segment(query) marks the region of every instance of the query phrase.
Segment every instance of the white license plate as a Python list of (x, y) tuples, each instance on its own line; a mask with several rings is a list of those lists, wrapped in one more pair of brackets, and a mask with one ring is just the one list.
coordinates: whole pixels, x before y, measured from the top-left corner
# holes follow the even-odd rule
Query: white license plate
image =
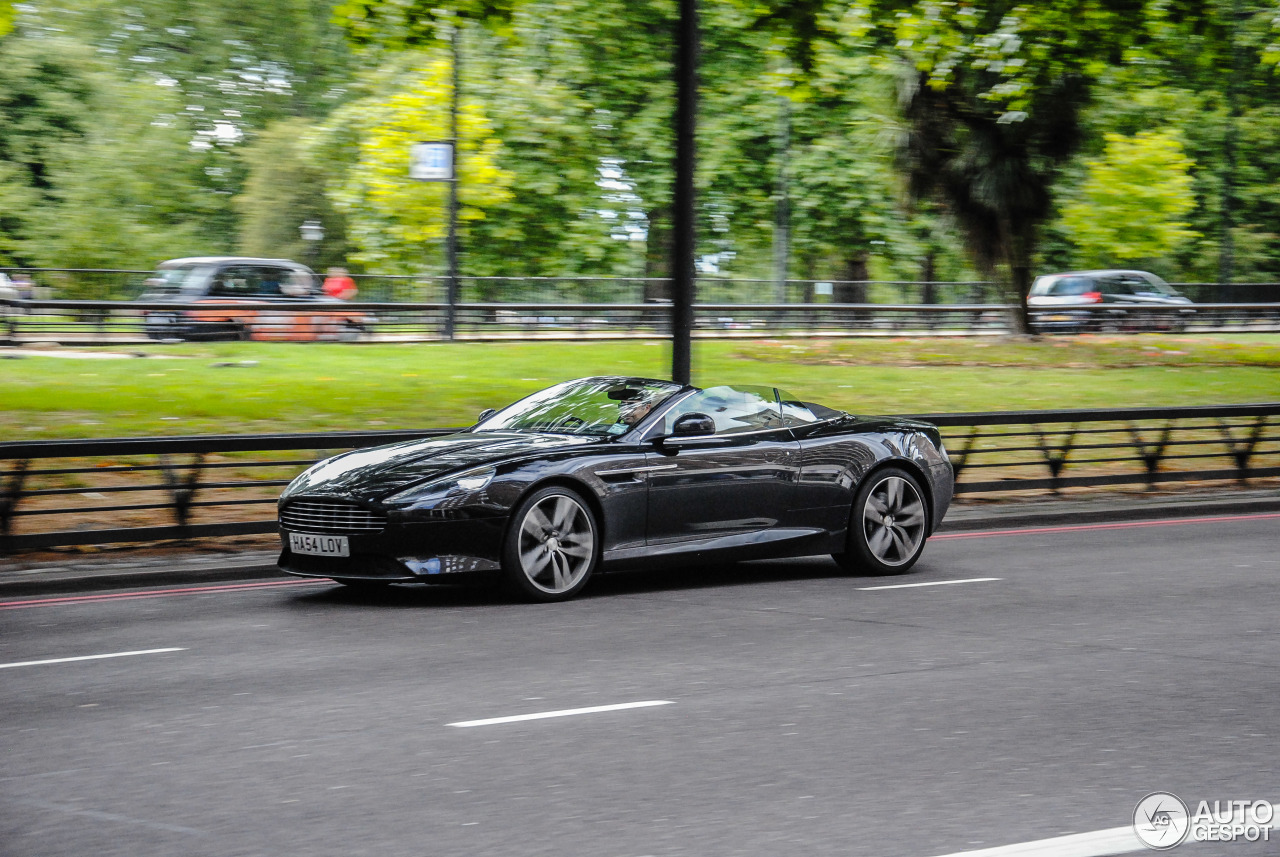
[(294, 533), (290, 533), (290, 549), (293, 553), (308, 555), (346, 557), (350, 556), (348, 536), (340, 536)]

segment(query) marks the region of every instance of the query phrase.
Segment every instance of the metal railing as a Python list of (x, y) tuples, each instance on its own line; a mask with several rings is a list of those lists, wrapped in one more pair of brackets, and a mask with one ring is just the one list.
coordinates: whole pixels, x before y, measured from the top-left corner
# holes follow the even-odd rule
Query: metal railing
[[(165, 302), (49, 301), (0, 299), (0, 344), (15, 345), (43, 342), (66, 344), (127, 344), (222, 339), (370, 341), (438, 341), (444, 338), (448, 306), (438, 303), (252, 301), (183, 305)], [(701, 338), (784, 336), (967, 335), (1009, 333), (1012, 329), (1014, 308), (996, 304), (773, 304), (703, 303), (694, 306), (694, 333)], [(456, 338), (464, 341), (554, 339), (664, 337), (670, 336), (670, 307), (660, 303), (503, 303), (463, 303), (456, 307)], [(1280, 332), (1280, 303), (1247, 304), (1233, 303), (1181, 307), (1106, 304), (1033, 313), (1033, 320), (1042, 331), (1087, 332)]]
[[(277, 528), (272, 508), (281, 489), (308, 465), (343, 450), (446, 434), (454, 429), (435, 430), (13, 442), (0, 444), (0, 552), (78, 545), (271, 533)], [(915, 415), (941, 427), (956, 472), (958, 495), (1062, 492), (1085, 487), (1150, 486), (1165, 483), (1239, 482), (1280, 477), (1280, 402), (1222, 406)]]
[[(998, 284), (989, 281), (827, 280), (790, 279), (783, 284), (781, 294), (774, 279), (704, 275), (697, 277), (698, 297), (711, 303), (806, 303), (830, 294), (832, 302), (883, 304), (999, 304)], [(669, 278), (638, 276), (463, 276), (459, 277), (459, 298), (463, 303), (508, 302), (546, 304), (565, 303), (639, 303), (669, 288)], [(0, 267), (0, 273), (23, 276), (35, 286), (35, 294), (25, 297), (85, 300), (132, 300), (145, 293), (152, 271), (139, 269), (28, 268)], [(445, 300), (447, 278), (442, 275), (379, 273), (352, 273), (362, 301), (438, 303)], [(1280, 303), (1280, 283), (1185, 283), (1172, 283), (1177, 290), (1197, 303)]]
[[(639, 303), (670, 290), (670, 278), (637, 276), (463, 276), (458, 277), (460, 302), (572, 303)], [(819, 294), (833, 295), (835, 300), (874, 303), (981, 303), (997, 301), (997, 285), (988, 281), (892, 281), (788, 280), (782, 285), (781, 303), (803, 303)], [(19, 296), (41, 299), (98, 300), (133, 300), (144, 294), (152, 271), (120, 269), (0, 268), (0, 273), (23, 276), (35, 286), (35, 294)], [(447, 278), (442, 275), (359, 273), (351, 275), (362, 301), (428, 303), (445, 301)], [(697, 277), (698, 295), (711, 302), (759, 303), (776, 301), (779, 296), (778, 284), (771, 279), (713, 276)]]

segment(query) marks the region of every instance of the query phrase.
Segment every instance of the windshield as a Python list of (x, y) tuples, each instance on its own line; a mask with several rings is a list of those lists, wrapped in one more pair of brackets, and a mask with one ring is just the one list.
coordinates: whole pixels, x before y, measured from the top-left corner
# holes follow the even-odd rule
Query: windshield
[(161, 267), (144, 282), (148, 293), (169, 294), (177, 294), (181, 292), (197, 290), (207, 279), (212, 270), (210, 265), (183, 265), (172, 267)]
[(673, 383), (641, 379), (615, 378), (589, 378), (562, 383), (534, 394), (506, 408), (478, 424), (476, 431), (497, 431), (506, 430), (556, 433), (607, 437), (621, 435), (635, 425), (657, 406), (683, 388)]

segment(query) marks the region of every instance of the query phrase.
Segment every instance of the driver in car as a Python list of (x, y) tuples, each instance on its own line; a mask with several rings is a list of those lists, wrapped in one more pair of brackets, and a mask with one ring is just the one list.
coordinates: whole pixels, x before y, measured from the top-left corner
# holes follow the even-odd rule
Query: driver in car
[(653, 408), (652, 402), (645, 399), (636, 399), (636, 400), (620, 402), (618, 422), (634, 428)]

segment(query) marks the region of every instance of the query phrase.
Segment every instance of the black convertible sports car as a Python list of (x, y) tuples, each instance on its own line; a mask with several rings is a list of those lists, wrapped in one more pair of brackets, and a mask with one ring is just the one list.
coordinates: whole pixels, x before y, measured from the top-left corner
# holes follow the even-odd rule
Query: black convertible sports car
[(904, 572), (915, 563), (953, 498), (953, 471), (935, 426), (896, 418), (856, 416), (797, 399), (773, 387), (720, 386), (701, 389), (658, 380), (623, 377), (593, 377), (557, 384), (496, 412), (486, 410), (474, 427), (454, 434), (350, 452), (319, 462), (290, 483), (279, 500), (283, 571), (358, 586), (437, 581), (462, 572), (499, 572), (519, 595), (534, 601), (564, 600), (578, 594), (595, 571), (661, 561), (727, 560), (829, 554), (849, 570), (880, 574)]

